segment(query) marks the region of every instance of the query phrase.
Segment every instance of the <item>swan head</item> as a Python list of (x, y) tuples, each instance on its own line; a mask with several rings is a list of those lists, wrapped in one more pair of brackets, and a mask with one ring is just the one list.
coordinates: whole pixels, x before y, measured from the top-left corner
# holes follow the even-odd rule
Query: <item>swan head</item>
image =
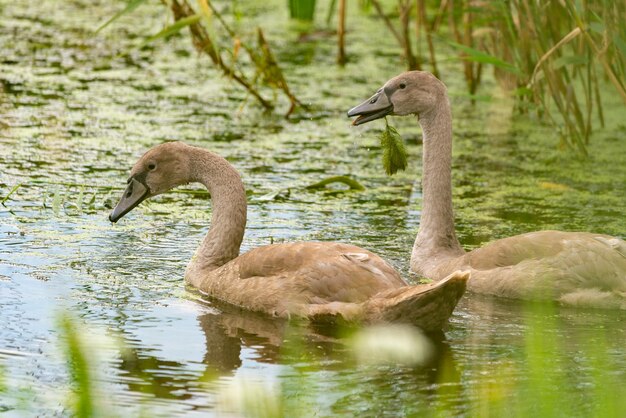
[(116, 222), (146, 199), (163, 193), (180, 185), (188, 183), (190, 178), (189, 159), (189, 152), (192, 147), (181, 142), (170, 142), (155, 146), (145, 153), (136, 163), (131, 170), (130, 175), (127, 181), (127, 186), (121, 198), (109, 217), (110, 222)]
[(387, 81), (372, 97), (348, 111), (348, 117), (357, 116), (352, 125), (359, 125), (390, 115), (402, 116), (411, 114), (424, 115), (437, 106), (440, 101), (446, 98), (446, 86), (431, 73), (424, 71), (407, 71)]

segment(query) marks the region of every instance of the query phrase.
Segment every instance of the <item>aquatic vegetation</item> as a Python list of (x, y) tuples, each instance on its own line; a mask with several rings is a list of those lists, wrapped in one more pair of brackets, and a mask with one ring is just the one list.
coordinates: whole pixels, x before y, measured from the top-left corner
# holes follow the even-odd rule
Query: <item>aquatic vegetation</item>
[(338, 183), (345, 184), (349, 190), (353, 190), (360, 191), (365, 190), (364, 186), (356, 180), (350, 177), (346, 176), (333, 176), (310, 185), (305, 187), (306, 189), (313, 190), (326, 188), (329, 184)]
[[(593, 126), (599, 122), (603, 127), (602, 98), (608, 94), (618, 94), (626, 106), (626, 30), (622, 23), (626, 17), (626, 4), (610, 0), (595, 2), (571, 2), (500, 0), (487, 3), (466, 0), (459, 2), (449, 1), (399, 0), (396, 5), (399, 30), (379, 0), (372, 0), (375, 11), (401, 46), (408, 69), (422, 69), (421, 51), (425, 42), (428, 49), (428, 63), (433, 73), (439, 77), (438, 59), (435, 53), (435, 44), (440, 51), (442, 45), (447, 45), (458, 51), (468, 92), (472, 100), (479, 99), (478, 90), (482, 82), (485, 65), (493, 67), (495, 77), (504, 89), (510, 91), (517, 102), (517, 109), (522, 112), (532, 111), (558, 129), (562, 144), (572, 147), (582, 154), (586, 154)], [(412, 46), (410, 28), (412, 18), (414, 22), (417, 54)], [(603, 88), (608, 83), (612, 89)], [(447, 20), (447, 26), (441, 24)]]
[(421, 63), (413, 52), (412, 41), (412, 37), (409, 32), (409, 28), (412, 9), (412, 0), (398, 0), (397, 5), (397, 12), (400, 25), (400, 31), (396, 28), (391, 20), (384, 11), (382, 3), (378, 0), (371, 0), (374, 9), (401, 47), (407, 64), (407, 69), (412, 70), (417, 70), (421, 69)]
[[(437, 366), (439, 383), (437, 391), (444, 400), (458, 389), (452, 383), (460, 374), (485, 375), (490, 377), (467, 387), (466, 392), (453, 395), (465, 400), (461, 404), (454, 402), (423, 405), (409, 394), (392, 407), (410, 414), (419, 412), (421, 416), (448, 416), (460, 414), (470, 416), (522, 416), (536, 415), (544, 417), (575, 416), (622, 416), (626, 411), (626, 401), (620, 381), (623, 370), (616, 369), (606, 342), (605, 330), (597, 329), (592, 339), (578, 341), (576, 351), (572, 352), (567, 341), (555, 339), (552, 332), (564, 318), (554, 304), (526, 304), (521, 312), (527, 329), (522, 336), (521, 352), (480, 352), (489, 348), (478, 348), (474, 356), (492, 355), (492, 364), (471, 363), (460, 365), (446, 355)], [(334, 405), (329, 392), (347, 386), (368, 386), (371, 381), (398, 373), (413, 373), (433, 367), (444, 348), (429, 337), (410, 326), (397, 325), (365, 327), (336, 342), (336, 348), (346, 352), (341, 361), (359, 370), (360, 380), (356, 385), (351, 376), (336, 376), (324, 383), (322, 367), (311, 366), (298, 370), (298, 364), (310, 357), (306, 342), (308, 331), (295, 324), (284, 335), (285, 340), (280, 350), (286, 368), (276, 376), (239, 375), (231, 377), (218, 374), (200, 377), (203, 386), (211, 392), (216, 386), (213, 407), (217, 412), (252, 417), (270, 417), (293, 416), (314, 416), (344, 415), (342, 406)], [(75, 417), (111, 416), (112, 410), (101, 401), (102, 383), (91, 372), (97, 368), (92, 345), (78, 334), (82, 328), (70, 314), (64, 312), (57, 323), (75, 398), (69, 409)], [(584, 387), (572, 387), (572, 373), (566, 366), (573, 355), (582, 368), (575, 373), (583, 376)], [(380, 411), (388, 408), (385, 397), (370, 399), (368, 411)], [(142, 405), (142, 412), (148, 416), (163, 415), (157, 410)], [(514, 366), (513, 357), (519, 357), (527, 367), (519, 369)], [(114, 394), (109, 394), (108, 405), (118, 404)]]
[(387, 118), (385, 118), (385, 129), (381, 132), (380, 137), (381, 147), (383, 151), (382, 160), (385, 171), (388, 175), (393, 175), (399, 170), (405, 170), (407, 166), (407, 153), (402, 138), (396, 129), (388, 123)]
[(6, 206), (5, 203), (10, 197), (10, 196), (14, 193), (20, 188), (22, 184), (20, 183), (18, 183), (12, 187), (9, 191), (2, 199), (0, 202), (3, 206)]
[(315, 13), (316, 0), (289, 0), (288, 5), (291, 18), (303, 20), (308, 21), (312, 21)]
[(0, 364), (0, 393), (2, 393), (6, 392), (7, 388), (6, 382), (5, 381), (4, 370), (4, 366), (1, 362)]
[[(592, 336), (582, 343), (582, 347), (576, 352), (569, 352), (568, 342), (554, 338), (551, 331), (562, 319), (555, 304), (525, 304), (524, 317), (529, 329), (523, 336), (524, 350), (521, 355), (527, 367), (524, 371), (517, 369), (505, 360), (498, 360), (493, 368), (477, 367), (481, 372), (490, 374), (492, 379), (480, 383), (472, 389), (472, 416), (518, 416), (522, 417), (534, 415), (545, 417), (572, 416), (620, 416), (626, 413), (626, 403), (620, 381), (623, 371), (616, 369), (606, 343), (608, 336), (603, 328), (597, 329)], [(572, 387), (572, 373), (584, 373), (584, 387)], [(566, 364), (572, 355), (582, 367), (577, 371), (569, 370)], [(582, 410), (574, 399), (584, 396), (587, 402)]]
[(338, 24), (337, 29), (338, 47), (337, 60), (338, 64), (342, 66), (346, 64), (347, 60), (345, 49), (345, 39), (346, 11), (346, 0), (339, 0), (338, 13)]
[[(210, 0), (197, 0), (202, 12), (198, 14), (186, 0), (172, 0), (162, 3), (172, 11), (175, 22), (154, 35), (147, 38), (140, 46), (172, 35), (188, 27), (195, 47), (199, 51), (204, 53), (210, 58), (214, 65), (220, 69), (226, 77), (230, 78), (246, 89), (265, 109), (270, 110), (274, 109), (275, 105), (272, 101), (266, 98), (259, 89), (259, 82), (277, 89), (283, 92), (290, 102), (290, 106), (286, 113), (287, 117), (299, 106), (304, 106), (291, 91), (280, 67), (275, 59), (260, 27), (257, 30), (257, 40), (256, 45), (252, 45), (239, 34), (235, 32), (223, 18)], [(117, 13), (98, 28), (96, 32), (100, 31), (120, 17), (137, 9), (146, 0), (131, 0), (124, 9)], [(233, 45), (233, 49), (221, 47), (213, 35), (216, 29), (215, 21), (220, 25), (230, 39)], [(239, 56), (240, 48), (246, 52), (255, 71), (253, 75), (249, 76), (244, 73)]]
[[(153, 0), (126, 14), (96, 37), (93, 29), (130, 3), (123, 0), (43, 0), (39, 2), (1, 2), (0, 61), (0, 200), (17, 184), (22, 184), (0, 207), (0, 361), (5, 391), (0, 393), (0, 410), (11, 416), (72, 415), (79, 403), (57, 317), (59, 306), (67, 307), (87, 357), (93, 407), (107, 416), (185, 416), (217, 414), (217, 396), (237, 376), (267, 385), (289, 416), (369, 416), (398, 411), (408, 416), (487, 416), (480, 407), (507, 415), (523, 408), (507, 403), (509, 393), (521, 402), (529, 379), (526, 340), (530, 323), (542, 323), (541, 338), (556, 342), (558, 361), (548, 359), (541, 373), (554, 384), (544, 396), (563, 399), (569, 416), (593, 416), (602, 398), (620, 400), (626, 369), (624, 315), (554, 307), (554, 321), (524, 313), (517, 302), (484, 300), (474, 295), (462, 299), (442, 340), (433, 337), (434, 359), (425, 368), (393, 364), (361, 365), (346, 344), (314, 335), (280, 334), (283, 324), (228, 311), (183, 286), (186, 263), (207, 229), (209, 195), (199, 188), (187, 187), (145, 205), (132, 221), (112, 228), (107, 218), (131, 162), (148, 147), (169, 140), (182, 140), (221, 153), (242, 172), (252, 208), (243, 250), (275, 242), (343, 239), (381, 254), (415, 283), (421, 278), (409, 275), (407, 253), (419, 224), (422, 196), (416, 177), (420, 176), (421, 135), (411, 120), (389, 120), (403, 134), (410, 165), (390, 178), (381, 168), (380, 126), (351, 129), (344, 110), (404, 65), (402, 52), (373, 9), (354, 9), (369, 1), (347, 2), (346, 70), (336, 67), (337, 40), (327, 27), (316, 27), (304, 37), (289, 21), (285, 0), (213, 1), (223, 19), (255, 47), (259, 25), (297, 97), (313, 107), (284, 118), (277, 112), (267, 113), (244, 88), (229, 79), (191, 44), (187, 29), (137, 48), (150, 36), (173, 24), (170, 10)], [(620, 99), (600, 83), (606, 129), (593, 131), (587, 160), (552, 146), (554, 131), (527, 114), (510, 118), (511, 100), (497, 96), (472, 107), (456, 50), (433, 33), (439, 68), (449, 86), (455, 115), (454, 196), (459, 239), (467, 250), (492, 240), (537, 229), (591, 230), (623, 237), (626, 225), (623, 139), (626, 133)], [(365, 191), (336, 183), (311, 191), (306, 186), (341, 174), (361, 183)], [(124, 344), (110, 349), (105, 362), (98, 353), (101, 341), (93, 337), (117, 333)], [(211, 14), (223, 56), (227, 60), (235, 45)], [(478, 93), (487, 96), (496, 83), (485, 63)], [(255, 73), (242, 46), (237, 57), (247, 75)], [(277, 110), (290, 106), (285, 96), (276, 90)], [(430, 0), (425, 2), (429, 23), (438, 16)], [(622, 403), (614, 402), (616, 412), (603, 415), (624, 416)], [(426, 43), (417, 55), (428, 68)], [(318, 1), (318, 14), (330, 1)], [(528, 409), (540, 398), (529, 397)], [(198, 2), (189, 2), (201, 14)]]
[[(392, 13), (388, 12), (388, 2), (370, 0), (361, 10), (374, 11), (401, 47), (408, 69), (422, 69), (427, 62), (433, 74), (440, 77), (436, 50), (452, 48), (458, 55), (469, 96), (473, 102), (481, 99), (478, 90), (482, 82), (485, 65), (493, 67), (495, 78), (516, 100), (516, 107), (521, 112), (531, 111), (557, 128), (562, 145), (571, 147), (585, 155), (593, 126), (598, 122), (604, 126), (602, 96), (607, 94), (600, 71), (626, 105), (626, 32), (620, 23), (626, 16), (626, 5), (609, 0), (593, 3), (526, 2), (517, 0), (500, 0), (484, 5), (476, 5), (474, 0), (454, 1), (398, 0)], [(293, 92), (261, 29), (257, 28), (256, 42), (249, 40), (230, 26), (210, 0), (198, 0), (201, 12), (197, 13), (186, 0), (174, 0), (163, 3), (170, 8), (176, 21), (156, 34), (147, 38), (142, 44), (167, 37), (188, 27), (195, 47), (207, 55), (223, 74), (242, 86), (267, 110), (275, 108), (274, 101), (267, 99), (261, 90), (262, 85), (281, 91), (290, 102), (287, 116), (303, 104)], [(346, 2), (330, 3), (327, 24), (337, 7), (337, 61), (339, 65), (346, 65)], [(315, 8), (315, 0), (293, 0), (288, 3), (292, 18), (312, 20)], [(97, 30), (102, 29), (121, 16), (138, 8), (146, 0), (132, 0)], [(216, 34), (220, 26), (233, 46), (222, 46)], [(239, 50), (245, 50), (249, 61), (243, 64)], [(246, 75), (243, 66), (252, 65), (253, 75)], [(423, 48), (428, 50), (428, 58), (424, 58)], [(397, 15), (398, 26), (391, 19)]]
[[(496, 67), (495, 75), (502, 85), (512, 88), (517, 96), (519, 109), (523, 111), (533, 110), (558, 129), (563, 144), (568, 144), (585, 155), (594, 124), (604, 125), (602, 110), (602, 96), (608, 93), (618, 94), (626, 107), (626, 43), (626, 30), (621, 22), (626, 18), (626, 3), (611, 1), (589, 2), (551, 2), (497, 1), (486, 9), (482, 15), (475, 13), (484, 31), (480, 38), (474, 37), (472, 46), (477, 45), (484, 51), (514, 66), (513, 70), (500, 66)], [(605, 88), (606, 82), (604, 77), (611, 88)]]
[(58, 328), (59, 328), (65, 341), (64, 347), (64, 351), (66, 355), (74, 388), (75, 399), (72, 405), (74, 411), (74, 415), (78, 417), (90, 417), (95, 415), (94, 404), (94, 400), (95, 396), (93, 392), (94, 379), (91, 375), (90, 366), (87, 356), (87, 350), (85, 346), (81, 341), (80, 328), (77, 323), (66, 314), (59, 317)]

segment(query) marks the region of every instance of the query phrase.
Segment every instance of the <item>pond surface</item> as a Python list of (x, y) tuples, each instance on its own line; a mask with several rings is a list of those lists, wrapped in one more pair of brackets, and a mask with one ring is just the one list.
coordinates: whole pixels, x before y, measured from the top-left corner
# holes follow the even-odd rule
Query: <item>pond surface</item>
[[(96, 36), (93, 29), (122, 7), (122, 2), (77, 0), (30, 2), (0, 1), (0, 195), (3, 199), (15, 185), (21, 185), (0, 208), (0, 370), (8, 390), (0, 394), (0, 410), (11, 416), (68, 414), (69, 373), (59, 342), (58, 314), (67, 311), (77, 318), (92, 350), (101, 400), (111, 415), (203, 415), (215, 413), (217, 395), (237, 377), (281, 383), (286, 403), (294, 405), (294, 415), (404, 415), (436, 413), (482, 416), (481, 399), (504, 403), (516, 384), (539, 385), (545, 398), (554, 400), (565, 416), (591, 415), (603, 383), (620, 395), (626, 386), (626, 312), (558, 308), (527, 309), (522, 303), (467, 294), (460, 302), (443, 337), (435, 338), (436, 357), (420, 369), (398, 365), (364, 366), (357, 364), (344, 342), (289, 328), (285, 324), (212, 304), (182, 283), (185, 266), (206, 230), (210, 214), (208, 195), (193, 186), (146, 202), (114, 226), (106, 218), (123, 189), (129, 168), (147, 148), (167, 140), (181, 140), (219, 152), (241, 172), (248, 191), (249, 219), (242, 251), (274, 241), (333, 240), (356, 244), (380, 254), (405, 274), (420, 215), (420, 132), (413, 118), (391, 120), (407, 141), (411, 167), (394, 177), (384, 176), (377, 138), (383, 122), (353, 129), (344, 113), (404, 68), (398, 50), (382, 24), (353, 10), (349, 15), (348, 51), (351, 61), (343, 70), (334, 65), (335, 39), (319, 32), (303, 41), (288, 21), (284, 0), (234, 5), (248, 16), (233, 24), (242, 30), (262, 24), (295, 93), (313, 108), (289, 119), (264, 113), (245, 94), (193, 51), (186, 33), (141, 49), (133, 47), (168, 23), (167, 9), (152, 1)], [(468, 250), (494, 239), (539, 229), (583, 230), (626, 237), (626, 168), (624, 108), (617, 99), (607, 98), (607, 125), (593, 136), (587, 160), (559, 148), (553, 130), (532, 119), (510, 118), (511, 102), (498, 96), (494, 83), (487, 80), (482, 90), (495, 97), (472, 106), (465, 94), (458, 61), (447, 60), (442, 75), (449, 87), (455, 116), (454, 193), (458, 236)], [(366, 191), (306, 191), (303, 187), (333, 175), (348, 175), (365, 185)], [(528, 341), (538, 342), (553, 362), (533, 366)]]

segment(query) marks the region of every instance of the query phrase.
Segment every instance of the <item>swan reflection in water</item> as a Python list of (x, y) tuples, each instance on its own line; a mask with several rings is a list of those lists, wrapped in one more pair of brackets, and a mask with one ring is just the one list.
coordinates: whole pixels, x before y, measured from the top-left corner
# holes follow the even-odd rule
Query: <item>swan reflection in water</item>
[[(236, 377), (270, 378), (279, 381), (286, 397), (306, 384), (305, 395), (314, 400), (323, 399), (331, 410), (356, 411), (374, 404), (388, 408), (436, 406), (466, 414), (481, 392), (469, 389), (477, 383), (499, 385), (505, 372), (510, 385), (522, 384), (528, 377), (528, 342), (537, 337), (555, 347), (557, 360), (553, 368), (544, 372), (545, 380), (569, 373), (569, 368), (589, 354), (589, 344), (598, 345), (600, 333), (608, 333), (615, 338), (606, 341), (605, 351), (618, 353), (617, 345), (626, 337), (622, 324), (626, 319), (624, 312), (599, 310), (561, 307), (550, 303), (528, 303), (483, 295), (462, 299), (445, 333), (427, 335), (435, 349), (430, 363), (417, 367), (390, 364), (371, 367), (357, 363), (347, 339), (332, 335), (332, 329), (312, 329), (309, 324), (273, 318), (241, 310), (211, 301), (185, 301), (201, 312), (190, 317), (191, 321), (201, 327), (191, 330), (196, 341), (185, 345), (185, 340), (173, 341), (173, 345), (185, 347), (185, 358), (194, 357), (197, 361), (174, 360), (175, 355), (168, 352), (155, 353), (153, 341), (142, 341), (119, 366), (130, 391), (138, 394), (153, 393), (156, 402), (174, 399), (177, 408), (193, 406), (205, 411), (215, 407), (215, 395)], [(626, 366), (623, 359), (615, 358), (606, 365), (621, 368)], [(585, 383), (585, 375), (576, 378)]]
[[(268, 373), (283, 380), (288, 385), (294, 369), (306, 373), (314, 374), (318, 372), (331, 373), (326, 377), (337, 386), (337, 394), (347, 393), (355, 381), (363, 381), (365, 386), (386, 384), (389, 376), (379, 371), (373, 374), (373, 369), (359, 367), (345, 338), (339, 336), (343, 331), (336, 328), (312, 328), (311, 323), (271, 317), (244, 310), (211, 300), (198, 302), (201, 312), (196, 318), (203, 335), (203, 344), (190, 345), (189, 349), (200, 348), (205, 353), (186, 353), (201, 358), (201, 362), (196, 362), (167, 359), (168, 353), (157, 352), (151, 347), (155, 344), (142, 341), (141, 346), (133, 345), (119, 364), (120, 373), (131, 392), (152, 394), (158, 399), (186, 400), (196, 405), (194, 398), (203, 398), (215, 392), (233, 376), (250, 372), (258, 375), (260, 369), (268, 369)], [(426, 365), (415, 367), (388, 365), (397, 380), (399, 370), (403, 372), (402, 380), (421, 391), (432, 391), (436, 384), (458, 382), (459, 378), (450, 346), (442, 332), (427, 335), (434, 348), (432, 357)], [(184, 341), (175, 341), (177, 345), (184, 345)], [(210, 403), (204, 405), (211, 409)]]

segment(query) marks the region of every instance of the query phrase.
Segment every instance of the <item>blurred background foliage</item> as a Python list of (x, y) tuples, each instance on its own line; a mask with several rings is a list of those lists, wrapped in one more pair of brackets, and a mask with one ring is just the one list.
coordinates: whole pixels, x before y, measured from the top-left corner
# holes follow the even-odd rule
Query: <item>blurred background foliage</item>
[[(480, 89), (484, 71), (491, 71), (504, 92), (515, 98), (515, 107), (520, 112), (531, 112), (554, 126), (558, 131), (561, 143), (585, 155), (595, 124), (603, 125), (602, 94), (618, 94), (626, 107), (626, 22), (626, 2), (613, 0), (572, 1), (528, 0), (360, 0), (352, 12), (365, 14), (385, 25), (398, 44), (398, 53), (403, 55), (407, 70), (429, 70), (441, 78), (439, 62), (450, 59), (450, 47), (456, 52), (459, 73), (465, 78), (468, 94), (472, 101), (481, 100)], [(144, 41), (149, 42), (166, 37), (188, 27), (195, 46), (229, 77), (242, 86), (266, 109), (273, 110), (276, 104), (259, 90), (264, 86), (282, 92), (289, 100), (288, 116), (302, 104), (290, 89), (280, 65), (275, 59), (260, 27), (246, 33), (235, 31), (222, 16), (222, 10), (230, 10), (230, 5), (204, 0), (162, 0), (162, 4), (171, 10), (174, 23)], [(325, 25), (329, 28), (336, 19), (337, 63), (342, 66), (349, 59), (350, 37), (346, 32), (360, 30), (349, 25), (345, 0), (330, 0), (324, 2), (313, 0), (287, 0), (290, 18), (307, 23), (301, 26), (303, 32), (315, 31), (316, 8), (327, 7)], [(132, 12), (148, 0), (130, 0), (122, 10), (101, 26), (100, 30), (122, 15)], [(236, 2), (241, 15), (245, 15), (246, 4)], [(240, 57), (243, 49), (248, 59)]]

